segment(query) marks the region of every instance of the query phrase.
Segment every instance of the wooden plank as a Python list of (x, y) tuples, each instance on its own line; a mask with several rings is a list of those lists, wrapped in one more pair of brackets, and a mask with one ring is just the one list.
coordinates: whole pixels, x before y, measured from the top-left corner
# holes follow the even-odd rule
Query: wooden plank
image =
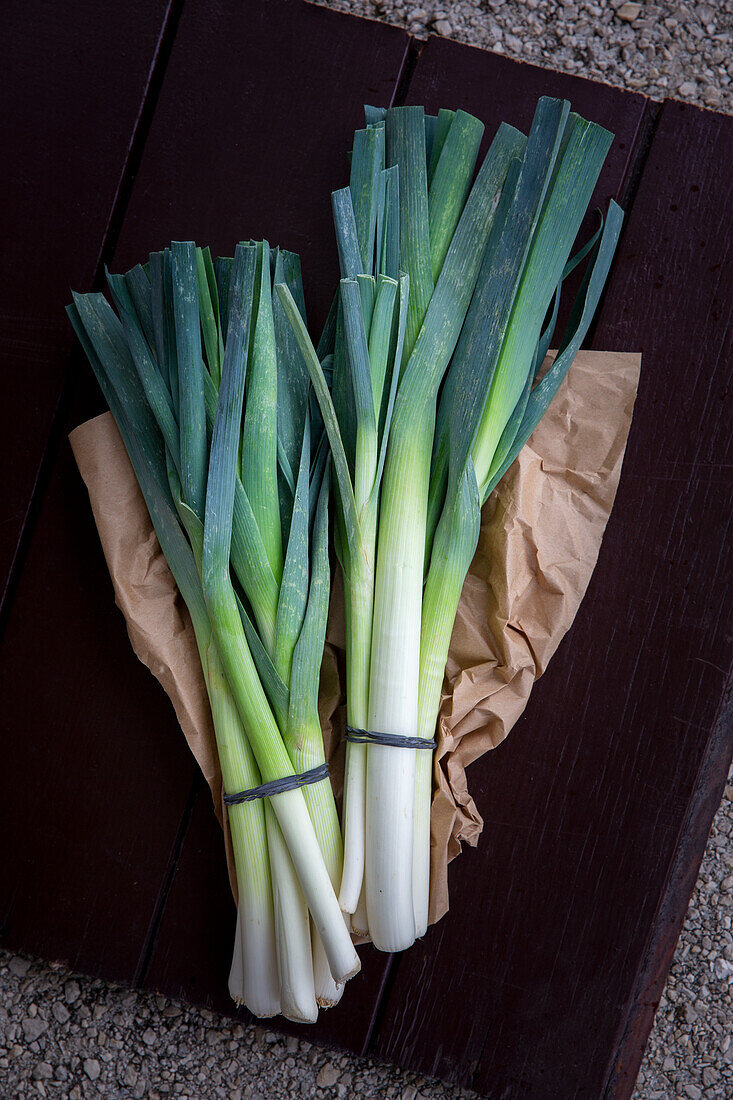
[[(114, 595), (85, 490), (65, 438), (41, 509), (7, 625), (0, 658), (0, 738), (4, 746), (0, 798), (0, 833), (5, 841), (0, 876), (0, 907), (5, 946), (65, 962), (74, 968), (115, 980), (134, 981), (196, 770), (166, 695), (133, 653)], [(74, 409), (86, 408), (94, 381), (85, 373)]]
[[(725, 168), (733, 142), (732, 120), (671, 102), (664, 106), (593, 341), (595, 347), (644, 351), (642, 378), (621, 484), (594, 576), (575, 622), (508, 741), (471, 768), (468, 782), (487, 823), (478, 850), (465, 852), (450, 870), (452, 911), (400, 963), (374, 1049), (377, 1056), (503, 1097), (601, 1097), (610, 1078), (608, 1096), (630, 1097), (653, 1010), (682, 919), (731, 749), (731, 729), (720, 724), (719, 709), (730, 664), (730, 568), (726, 574), (731, 482), (723, 400), (731, 333), (724, 296), (726, 241), (721, 231), (730, 194)], [(687, 859), (667, 889), (679, 846), (686, 845)], [(461, 86), (466, 68), (461, 66), (454, 85)], [(597, 87), (599, 101), (611, 90)], [(596, 118), (602, 108), (585, 107)]]
[[(730, 683), (731, 652), (730, 621), (731, 599), (730, 532), (732, 469), (729, 399), (730, 364), (733, 357), (730, 234), (732, 205), (726, 165), (733, 154), (733, 119), (672, 101), (665, 103), (634, 207), (633, 220), (599, 324), (596, 339), (614, 348), (636, 339), (646, 355), (630, 451), (635, 477), (647, 481), (628, 485), (629, 509), (620, 516), (630, 534), (632, 510), (665, 515), (667, 523), (655, 529), (651, 519), (645, 541), (653, 544), (654, 598), (667, 594), (669, 623), (654, 620), (648, 657), (672, 650), (682, 676), (667, 696), (660, 718), (676, 736), (656, 745), (648, 776), (683, 749), (678, 737), (682, 726), (690, 748), (685, 773), (695, 781), (683, 806), (672, 800), (677, 841), (673, 851), (641, 853), (643, 859), (659, 859), (658, 911), (627, 1006), (625, 1029), (613, 1058), (607, 1094), (619, 1099), (630, 1095), (702, 859), (712, 819), (719, 806), (733, 751), (733, 701)], [(614, 527), (616, 540), (610, 551), (623, 560), (624, 530)], [(631, 315), (626, 304), (640, 297)], [(691, 703), (699, 693), (703, 705)]]
[[(296, 1), (262, 4), (232, 0), (219, 6), (215, 21), (205, 0), (187, 0), (113, 264), (119, 270), (176, 237), (211, 243), (214, 252), (230, 253), (237, 238), (264, 236), (302, 254), (307, 306), (314, 331), (325, 316), (338, 275), (329, 195), (348, 178), (346, 156), (353, 129), (361, 123), (363, 102), (389, 102), (402, 68), (408, 40), (403, 31)], [(221, 835), (206, 797), (201, 797), (187, 834), (145, 983), (226, 1010), (230, 1008), (226, 988), (232, 907), (221, 857)], [(322, 1015), (318, 1026), (302, 1032), (313, 1040), (361, 1050), (370, 1035), (372, 1015), (390, 960), (367, 949), (363, 973), (350, 989), (345, 1006)]]
[(0, 130), (2, 147), (11, 151), (0, 176), (0, 208), (3, 212), (5, 277), (0, 292), (0, 353), (4, 398), (0, 406), (0, 435), (4, 475), (0, 527), (0, 603), (2, 607), (68, 361), (72, 338), (63, 311), (71, 288), (90, 289), (127, 160), (168, 10), (169, 0), (135, 0), (123, 5), (101, 5), (93, 0), (53, 3), (44, 0), (13, 0), (3, 5), (3, 33), (0, 43), (0, 67), (3, 74), (4, 99)]

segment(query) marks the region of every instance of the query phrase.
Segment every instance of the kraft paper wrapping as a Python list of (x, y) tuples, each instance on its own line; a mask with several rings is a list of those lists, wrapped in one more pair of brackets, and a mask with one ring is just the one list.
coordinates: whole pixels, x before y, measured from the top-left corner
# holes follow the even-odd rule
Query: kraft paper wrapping
[[(484, 824), (468, 788), (466, 767), (505, 738), (525, 708), (534, 681), (541, 675), (574, 618), (594, 568), (619, 481), (640, 371), (640, 354), (581, 351), (545, 417), (484, 508), (479, 545), (464, 586), (451, 644), (438, 724), (431, 817), (431, 924), (448, 909), (447, 864), (460, 853), (462, 841), (475, 847)], [(191, 622), (158, 544), (134, 475), (111, 414), (106, 413), (78, 427), (69, 438), (88, 491), (105, 556), (134, 650), (170, 696), (185, 737), (211, 789), (218, 818), (224, 822), (221, 779), (211, 718)], [(343, 695), (338, 673), (337, 649), (342, 648), (341, 596), (337, 580), (321, 677), (320, 712), (336, 796), (340, 797), (343, 779)], [(233, 862), (227, 836), (227, 855), (232, 886), (236, 896)]]

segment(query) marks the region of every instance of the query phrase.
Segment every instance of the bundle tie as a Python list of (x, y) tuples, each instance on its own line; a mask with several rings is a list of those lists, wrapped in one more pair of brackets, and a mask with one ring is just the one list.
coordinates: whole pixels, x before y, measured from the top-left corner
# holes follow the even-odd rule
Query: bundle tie
[(347, 742), (363, 744), (371, 743), (393, 747), (419, 749), (434, 749), (437, 745), (436, 740), (397, 734), (388, 734), (366, 730), (346, 725), (344, 737)]
[(324, 763), (310, 770), (300, 774), (287, 776), (266, 782), (254, 788), (233, 794), (223, 794), (224, 805), (234, 805), (259, 799), (291, 790), (317, 782), (328, 777), (329, 773), (328, 763)]

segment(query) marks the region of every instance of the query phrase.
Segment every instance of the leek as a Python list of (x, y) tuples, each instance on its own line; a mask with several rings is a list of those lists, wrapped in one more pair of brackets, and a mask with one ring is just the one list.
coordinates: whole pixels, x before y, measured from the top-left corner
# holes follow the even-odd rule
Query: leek
[[(561, 281), (575, 261), (568, 258), (612, 137), (605, 130), (570, 113), (569, 103), (542, 98), (527, 138), (503, 124), (473, 180), (483, 126), (464, 112), (442, 111), (432, 120), (418, 107), (367, 110), (367, 127), (355, 135), (350, 188), (334, 194), (334, 212), (342, 280), (333, 322), (334, 370), (332, 392), (287, 288), (277, 286), (312, 377), (331, 447), (337, 486), (337, 544), (346, 582), (348, 724), (380, 733), (432, 741), (452, 628), (463, 582), (478, 541), (480, 508), (533, 429), (567, 371), (594, 313), (620, 231), (621, 213), (613, 202), (603, 232), (594, 238), (587, 276), (555, 366), (541, 382), (534, 379), (551, 338)], [(429, 915), (431, 752), (369, 742), (348, 746), (345, 795), (345, 861), (340, 900), (346, 910), (366, 909), (368, 930), (377, 947), (390, 951), (405, 949), (426, 930)], [(399, 355), (385, 358), (383, 350), (395, 325), (394, 311), (380, 310), (380, 280), (385, 274), (398, 282), (407, 299), (405, 332)]]
[[(234, 261), (216, 260), (187, 241), (150, 256), (149, 279), (143, 268), (107, 279), (119, 319), (100, 295), (76, 296), (69, 313), (119, 426), (164, 551), (192, 615), (213, 715), (225, 790), (232, 793), (311, 770), (325, 762), (317, 708), (317, 692), (328, 605), (328, 487), (323, 446), (311, 430), (308, 374), (272, 289), (273, 276), (281, 278), (304, 309), (298, 258), (262, 243), (238, 245)], [(240, 894), (230, 984), (231, 993), (260, 1016), (280, 1012), (301, 1021), (315, 1020), (319, 1004), (334, 1004), (359, 964), (335, 895), (341, 875), (342, 843), (330, 782), (326, 780), (228, 807)]]

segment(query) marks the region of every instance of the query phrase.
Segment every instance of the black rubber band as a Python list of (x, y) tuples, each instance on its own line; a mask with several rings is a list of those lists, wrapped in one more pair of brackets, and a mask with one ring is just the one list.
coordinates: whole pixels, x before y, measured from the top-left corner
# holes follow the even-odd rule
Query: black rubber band
[(328, 763), (324, 763), (302, 774), (289, 776), (267, 782), (257, 787), (230, 795), (224, 794), (223, 798), (225, 805), (233, 805), (255, 800), (284, 792), (317, 782), (328, 777), (329, 773)]
[(423, 738), (394, 734), (388, 734), (370, 731), (346, 725), (344, 737), (347, 742), (356, 743), (372, 743), (392, 747), (422, 749), (434, 749), (437, 745), (437, 741)]

